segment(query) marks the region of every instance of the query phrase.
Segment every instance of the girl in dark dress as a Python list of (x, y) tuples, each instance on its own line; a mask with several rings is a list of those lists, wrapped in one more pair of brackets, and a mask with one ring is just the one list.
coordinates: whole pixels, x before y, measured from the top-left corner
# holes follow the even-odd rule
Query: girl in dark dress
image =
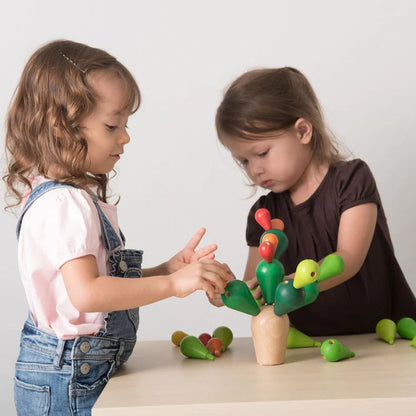
[[(271, 217), (283, 219), (289, 242), (288, 250), (281, 257), (288, 278), (292, 278), (298, 263), (306, 258), (320, 261), (329, 254), (337, 253), (344, 259), (345, 267), (343, 274), (320, 283), (320, 295), (315, 302), (289, 314), (292, 325), (311, 335), (329, 335), (374, 332), (377, 322), (384, 317), (396, 320), (406, 316), (416, 319), (416, 300), (396, 259), (381, 201), (374, 178), (366, 163), (358, 159), (347, 161), (341, 156), (333, 139), (325, 127), (319, 103), (311, 86), (303, 74), (296, 69), (287, 68), (253, 70), (242, 75), (229, 87), (217, 111), (216, 124), (219, 139), (230, 151), (254, 185), (271, 190), (267, 195), (260, 197), (249, 212), (246, 233), (249, 252), (244, 278), (251, 288), (256, 286), (255, 269), (261, 258), (258, 252), (259, 239), (264, 230), (255, 222), (254, 213), (259, 208), (267, 208), (271, 213)], [(261, 297), (259, 286), (254, 296)]]

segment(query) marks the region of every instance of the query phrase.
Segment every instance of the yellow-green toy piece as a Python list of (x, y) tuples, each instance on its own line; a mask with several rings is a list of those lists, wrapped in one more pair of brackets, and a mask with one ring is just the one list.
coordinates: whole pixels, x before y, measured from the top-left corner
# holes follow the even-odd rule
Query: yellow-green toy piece
[(409, 345), (415, 347), (416, 349), (416, 336), (410, 341)]
[(390, 319), (384, 318), (386, 319), (381, 319), (377, 324), (375, 330), (379, 338), (391, 345), (393, 345), (394, 344), (397, 332), (397, 327), (395, 323), (395, 322)]
[(305, 259), (300, 262), (297, 266), (294, 278), (293, 287), (299, 289), (317, 280), (320, 274), (320, 267), (318, 263), (313, 260)]
[(232, 330), (225, 326), (220, 326), (213, 331), (212, 337), (215, 338), (219, 338), (222, 342), (222, 351), (225, 351), (231, 343), (233, 339), (233, 335)]
[(340, 274), (344, 271), (345, 265), (344, 261), (340, 255), (333, 253), (324, 258), (324, 259), (320, 266), (320, 273), (319, 277), (317, 281), (321, 282), (330, 278), (336, 276)]
[(315, 347), (319, 347), (321, 346), (321, 342), (316, 341), (312, 338), (300, 331), (293, 327), (290, 327), (289, 330), (287, 340), (287, 348), (294, 348)]
[(415, 320), (409, 317), (405, 317), (400, 319), (397, 323), (397, 331), (401, 337), (407, 339), (412, 340), (416, 335), (416, 324)]
[(174, 345), (179, 346), (180, 344), (180, 343), (184, 337), (188, 336), (188, 334), (182, 331), (178, 330), (178, 331), (173, 332), (171, 336), (171, 340)]
[(198, 338), (194, 336), (188, 335), (182, 339), (180, 345), (180, 349), (183, 354), (184, 355), (189, 358), (194, 358), (203, 359), (214, 360), (215, 358), (207, 349)]
[(339, 341), (335, 339), (331, 338), (324, 341), (321, 346), (321, 354), (327, 361), (334, 362), (353, 357), (355, 356), (355, 353), (353, 352), (347, 347)]

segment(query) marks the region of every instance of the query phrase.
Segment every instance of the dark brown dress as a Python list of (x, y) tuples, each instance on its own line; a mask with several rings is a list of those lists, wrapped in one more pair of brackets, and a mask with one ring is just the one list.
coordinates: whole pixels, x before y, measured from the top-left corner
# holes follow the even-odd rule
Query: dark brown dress
[(258, 246), (260, 237), (264, 231), (254, 219), (254, 214), (257, 209), (263, 207), (269, 210), (272, 218), (281, 218), (285, 224), (285, 232), (289, 241), (288, 249), (280, 258), (287, 275), (295, 272), (297, 264), (304, 259), (320, 260), (337, 249), (337, 236), (341, 214), (346, 210), (357, 205), (367, 203), (375, 203), (378, 208), (377, 223), (373, 239), (363, 266), (355, 276), (342, 284), (319, 294), (318, 299), (313, 303), (289, 314), (292, 325), (309, 335), (335, 335), (374, 332), (377, 322), (383, 318), (389, 318), (395, 321), (406, 316), (416, 319), (416, 299), (405, 278), (395, 256), (385, 215), (375, 181), (369, 168), (362, 160), (356, 159), (330, 167), (327, 174), (316, 191), (307, 201), (295, 206), (288, 191), (277, 193), (272, 192), (259, 198), (249, 212), (246, 234), (248, 246)]

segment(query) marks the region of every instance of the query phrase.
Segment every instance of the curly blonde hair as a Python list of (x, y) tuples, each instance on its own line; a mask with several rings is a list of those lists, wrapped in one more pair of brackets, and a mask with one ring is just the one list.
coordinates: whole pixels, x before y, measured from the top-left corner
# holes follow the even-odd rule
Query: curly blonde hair
[(38, 49), (31, 57), (25, 67), (8, 111), (5, 144), (8, 167), (7, 174), (3, 177), (10, 195), (16, 200), (7, 207), (19, 205), (23, 198), (24, 187), (31, 188), (30, 175), (42, 175), (48, 178), (49, 167), (54, 166), (54, 176), (50, 179), (84, 189), (94, 189), (98, 197), (106, 203), (107, 196), (108, 174), (92, 174), (85, 170), (88, 146), (80, 126), (81, 120), (90, 114), (95, 107), (97, 96), (88, 83), (88, 74), (96, 70), (110, 71), (120, 77), (126, 85), (129, 93), (126, 102), (126, 107), (133, 114), (139, 107), (141, 98), (139, 88), (131, 73), (115, 58), (103, 50), (67, 40), (57, 40), (49, 43)]

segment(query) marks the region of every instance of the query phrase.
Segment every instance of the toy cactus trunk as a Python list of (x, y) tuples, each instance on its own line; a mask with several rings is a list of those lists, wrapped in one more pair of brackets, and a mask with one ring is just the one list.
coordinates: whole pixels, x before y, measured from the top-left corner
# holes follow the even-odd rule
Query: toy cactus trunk
[(261, 365), (276, 365), (284, 363), (286, 350), (288, 333), (290, 324), (289, 323), (288, 315), (277, 316), (274, 312), (272, 304), (263, 307), (258, 315), (252, 317), (251, 324), (252, 336), (257, 362)]

